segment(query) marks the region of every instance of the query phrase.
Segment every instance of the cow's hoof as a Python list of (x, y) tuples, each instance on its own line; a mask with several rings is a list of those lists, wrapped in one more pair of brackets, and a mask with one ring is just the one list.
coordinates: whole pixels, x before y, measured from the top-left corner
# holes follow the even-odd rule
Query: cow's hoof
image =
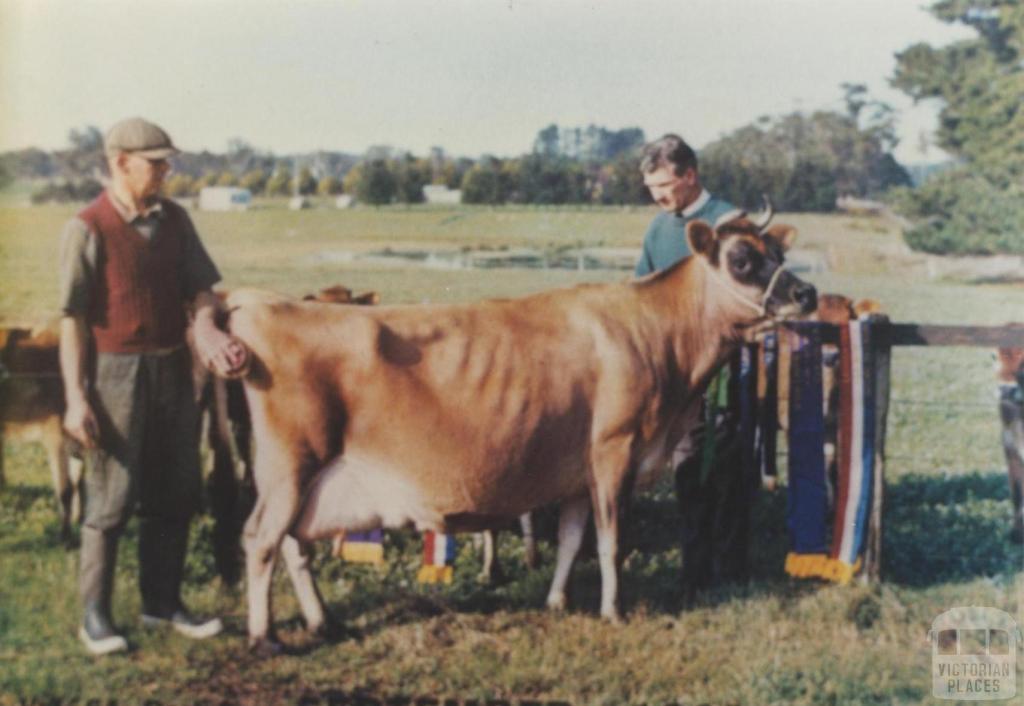
[(255, 657), (262, 659), (275, 657), (284, 653), (284, 647), (281, 643), (274, 639), (265, 637), (259, 638), (250, 638), (248, 646), (249, 653)]
[(328, 618), (318, 626), (307, 628), (307, 633), (310, 639), (315, 642), (335, 643), (350, 640), (358, 640), (362, 638), (362, 634), (356, 629), (348, 626), (332, 618)]
[(624, 621), (618, 611), (602, 611), (601, 616), (603, 620), (612, 625), (617, 626), (621, 626), (625, 624)]
[(481, 571), (477, 577), (478, 583), (485, 586), (499, 586), (508, 583), (509, 579), (500, 568), (495, 568), (490, 571)]
[(548, 610), (555, 612), (565, 612), (567, 605), (566, 597), (563, 593), (559, 595), (552, 595), (548, 597), (546, 604)]

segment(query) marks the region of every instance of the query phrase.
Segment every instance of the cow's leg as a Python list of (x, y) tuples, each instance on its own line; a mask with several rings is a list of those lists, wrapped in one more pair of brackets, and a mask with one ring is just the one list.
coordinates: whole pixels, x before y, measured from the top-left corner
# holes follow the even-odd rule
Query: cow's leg
[(562, 503), (560, 510), (556, 567), (547, 599), (547, 607), (554, 610), (563, 610), (566, 606), (566, 587), (573, 563), (579, 551), (583, 539), (590, 510), (590, 499), (585, 496)]
[(496, 562), (496, 531), (492, 530), (484, 530), (480, 535), (482, 546), (482, 567), (477, 579), (482, 583), (489, 584), (494, 583), (496, 570), (500, 570)]
[(1018, 459), (1015, 468), (1010, 469), (1010, 483), (1013, 506), (1013, 522), (1010, 534), (1011, 541), (1017, 544), (1024, 544), (1024, 464)]
[(71, 538), (71, 517), (73, 501), (74, 489), (69, 477), (68, 456), (63, 437), (60, 417), (53, 417), (45, 422), (41, 439), (47, 455), (54, 490), (58, 505), (61, 525), (60, 535), (63, 543), (68, 544)]
[(72, 499), (70, 509), (70, 519), (72, 524), (80, 524), (82, 516), (84, 485), (83, 487), (84, 465), (83, 460), (79, 457), (71, 454), (65, 443), (65, 452), (67, 456), (69, 480), (72, 488)]
[(538, 562), (536, 543), (534, 536), (533, 529), (532, 517), (531, 513), (527, 512), (520, 516), (520, 523), (524, 545), (524, 562), (527, 567), (532, 569), (536, 567)]
[(629, 468), (631, 437), (621, 436), (596, 443), (592, 452), (592, 466), (591, 501), (593, 507), (599, 563), (602, 581), (601, 616), (614, 623), (621, 622), (618, 606), (618, 573), (619, 569), (618, 536), (619, 523), (618, 512), (623, 492), (626, 487)]
[(323, 600), (317, 589), (310, 567), (311, 553), (309, 544), (301, 543), (293, 537), (286, 535), (281, 545), (281, 550), (309, 632), (315, 634), (321, 633), (324, 629), (326, 624)]
[(249, 645), (252, 650), (274, 652), (279, 649), (270, 637), (271, 602), (270, 587), (275, 558), (288, 529), (292, 524), (298, 511), (300, 502), (298, 484), (301, 454), (293, 452), (268, 435), (261, 438), (257, 454), (255, 472), (258, 494), (257, 502), (245, 526), (244, 537), (247, 576)]
[(1010, 534), (1011, 541), (1018, 543), (1024, 542), (1024, 420), (1021, 407), (1015, 401), (1003, 400), (1000, 404), (1000, 414), (1003, 427), (1002, 434), (1002, 443), (1007, 465), (1009, 483), (1013, 508), (1013, 522)]
[(207, 485), (214, 522), (213, 541), (215, 564), (223, 585), (234, 586), (240, 578), (240, 568), (238, 558), (239, 536), (238, 508), (239, 486), (235, 467), (237, 455), (234, 451), (227, 411), (227, 398), (224, 379), (216, 378), (211, 383), (212, 394), (207, 399), (208, 422), (207, 437), (213, 460), (213, 467), (207, 481)]
[(1007, 459), (1008, 475), (1013, 511), (1013, 522), (1010, 535), (1011, 540), (1015, 543), (1022, 543), (1024, 539), (1024, 420), (1017, 419), (1012, 424), (1010, 429), (1004, 431), (1004, 451)]

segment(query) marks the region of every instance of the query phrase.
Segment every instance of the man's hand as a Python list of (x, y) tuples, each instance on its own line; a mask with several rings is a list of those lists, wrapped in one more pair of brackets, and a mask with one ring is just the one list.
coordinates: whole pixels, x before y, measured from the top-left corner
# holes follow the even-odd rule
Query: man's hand
[(66, 404), (63, 426), (68, 435), (88, 449), (96, 448), (99, 440), (99, 424), (88, 400), (85, 368), (88, 346), (88, 330), (83, 317), (66, 316), (61, 319), (59, 357)]
[(244, 370), (248, 362), (248, 350), (242, 342), (226, 333), (217, 326), (215, 314), (219, 306), (218, 300), (209, 289), (198, 292), (194, 300), (194, 319), (192, 325), (193, 344), (200, 361), (207, 369), (222, 377), (236, 377)]
[(248, 350), (242, 342), (222, 331), (210, 322), (205, 322), (198, 317), (194, 325), (194, 334), (196, 351), (203, 365), (217, 374), (224, 377), (230, 377), (238, 374), (246, 365), (248, 358)]
[(99, 435), (99, 427), (95, 416), (89, 404), (83, 396), (79, 399), (68, 400), (63, 422), (64, 429), (68, 435), (78, 442), (86, 449), (96, 448)]

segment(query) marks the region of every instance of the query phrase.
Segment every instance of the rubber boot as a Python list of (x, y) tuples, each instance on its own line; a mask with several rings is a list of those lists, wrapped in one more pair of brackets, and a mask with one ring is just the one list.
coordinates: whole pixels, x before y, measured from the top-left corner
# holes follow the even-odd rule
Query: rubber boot
[(127, 642), (114, 628), (111, 617), (111, 604), (117, 548), (120, 531), (104, 531), (83, 525), (81, 533), (80, 568), (79, 582), (80, 596), (83, 606), (83, 622), (78, 636), (91, 654), (100, 655), (127, 650)]
[(216, 635), (223, 629), (219, 618), (203, 619), (192, 615), (184, 606), (180, 596), (180, 590), (183, 579), (189, 529), (188, 520), (166, 520), (154, 518), (140, 519), (139, 541), (140, 589), (143, 609), (142, 622), (145, 627), (157, 627), (169, 625), (179, 632), (194, 639), (202, 639)]

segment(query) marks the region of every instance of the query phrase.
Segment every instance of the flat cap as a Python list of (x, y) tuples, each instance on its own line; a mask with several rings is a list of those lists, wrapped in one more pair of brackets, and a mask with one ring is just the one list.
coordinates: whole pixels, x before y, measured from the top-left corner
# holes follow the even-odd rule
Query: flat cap
[(121, 152), (137, 154), (147, 159), (165, 159), (180, 152), (174, 145), (169, 135), (161, 128), (155, 124), (141, 118), (135, 117), (120, 121), (110, 128), (106, 134), (104, 142), (106, 152), (110, 154)]

